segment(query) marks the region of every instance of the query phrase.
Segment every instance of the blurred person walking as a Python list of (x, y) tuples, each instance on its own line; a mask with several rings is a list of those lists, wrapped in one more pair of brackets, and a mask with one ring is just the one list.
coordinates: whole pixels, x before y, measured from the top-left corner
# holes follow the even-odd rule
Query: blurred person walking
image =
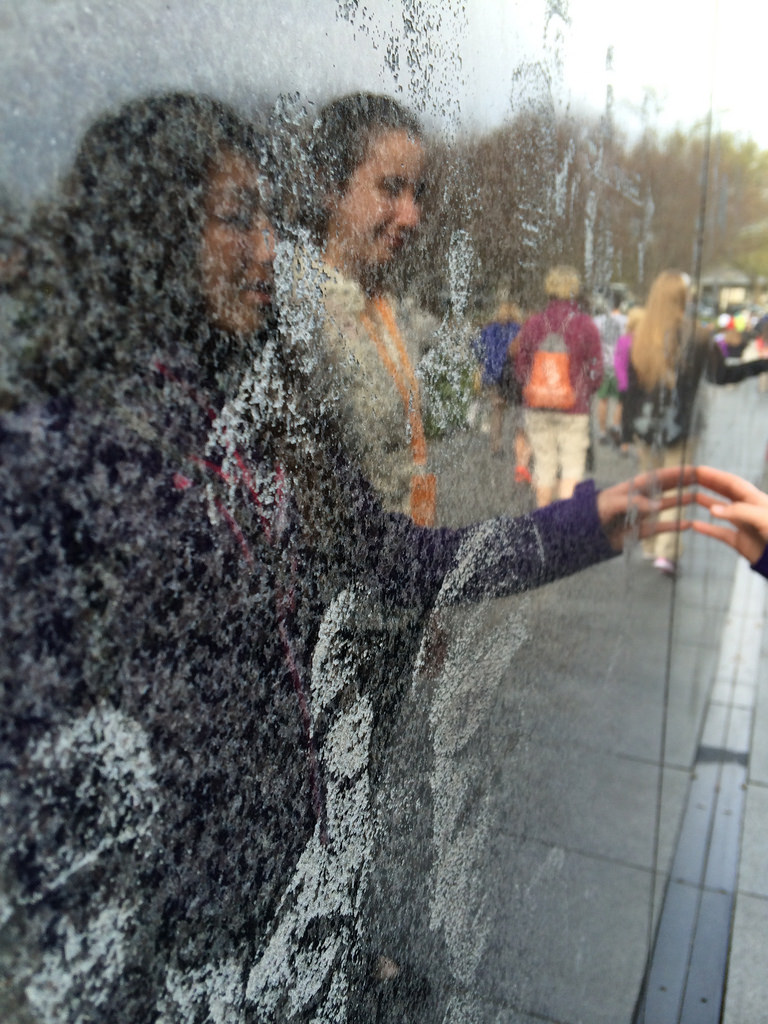
[(535, 460), (534, 479), (538, 507), (547, 506), (555, 497), (568, 498), (584, 475), (589, 444), (589, 420), (590, 400), (603, 379), (603, 360), (599, 333), (591, 317), (579, 311), (577, 301), (580, 285), (579, 273), (572, 267), (561, 265), (552, 268), (546, 275), (544, 286), (549, 301), (545, 310), (528, 318), (520, 333), (516, 367), (526, 409), (526, 428)]
[[(614, 368), (616, 346), (626, 326), (627, 319), (617, 306), (610, 311), (604, 311), (593, 318), (599, 331), (602, 349), (604, 374), (603, 379), (596, 393), (597, 403), (598, 439), (600, 444), (614, 443), (618, 445), (620, 440), (621, 406), (619, 399), (619, 389)], [(608, 425), (610, 408), (612, 401), (613, 406), (610, 429)]]
[(617, 341), (614, 356), (614, 371), (619, 395), (618, 406), (621, 426), (620, 447), (621, 455), (629, 455), (629, 446), (633, 439), (631, 429), (624, 414), (626, 393), (629, 386), (629, 375), (630, 353), (635, 332), (645, 311), (642, 307), (636, 306), (630, 309), (626, 319), (625, 332)]
[[(754, 335), (745, 348), (742, 354), (742, 360), (751, 361), (768, 357), (768, 316), (764, 316), (755, 324)], [(758, 380), (759, 391), (764, 392), (768, 390), (768, 374), (761, 373)]]
[(515, 362), (518, 346), (518, 338), (524, 316), (518, 306), (503, 295), (498, 303), (494, 319), (485, 326), (473, 343), (473, 350), (482, 367), (481, 383), (491, 405), (490, 428), (490, 447), (492, 456), (503, 457), (502, 442), (503, 423), (506, 411), (510, 408), (515, 418), (515, 478), (517, 482), (531, 483), (530, 464), (531, 452), (522, 421), (522, 390), (515, 374)]

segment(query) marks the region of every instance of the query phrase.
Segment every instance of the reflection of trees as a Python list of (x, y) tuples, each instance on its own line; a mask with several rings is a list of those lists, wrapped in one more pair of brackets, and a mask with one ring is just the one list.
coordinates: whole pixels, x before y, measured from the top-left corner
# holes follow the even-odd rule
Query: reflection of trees
[[(700, 128), (661, 137), (647, 127), (639, 140), (628, 141), (607, 120), (556, 114), (550, 105), (529, 94), (523, 110), (511, 121), (489, 134), (435, 144), (422, 236), (405, 277), (420, 297), (442, 314), (448, 294), (447, 257), (451, 237), (456, 230), (469, 231), (477, 258), (472, 284), (477, 316), (485, 314), (499, 286), (509, 289), (526, 307), (539, 302), (542, 276), (552, 261), (567, 261), (579, 267), (591, 289), (603, 289), (612, 281), (622, 281), (641, 298), (659, 270), (673, 265), (691, 271), (699, 208), (705, 139)], [(723, 133), (713, 143), (705, 228), (704, 265), (728, 264), (755, 278), (768, 275), (768, 155), (754, 144)]]

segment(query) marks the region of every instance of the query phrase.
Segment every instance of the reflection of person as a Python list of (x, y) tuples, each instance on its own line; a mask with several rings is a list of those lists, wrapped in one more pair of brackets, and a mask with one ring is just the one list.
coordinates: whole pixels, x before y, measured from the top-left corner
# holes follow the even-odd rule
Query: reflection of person
[[(3, 836), (0, 844), (4, 905), (1, 953), (15, 984), (4, 986), (6, 1017), (73, 1020), (344, 1019), (362, 924), (357, 917), (371, 861), (369, 759), (397, 695), (397, 670), (376, 652), (355, 649), (339, 623), (354, 617), (356, 585), (379, 595), (383, 637), (389, 607), (414, 608), (414, 632), (448, 573), (454, 576), (453, 601), (520, 591), (600, 561), (621, 547), (630, 511), (639, 515), (641, 533), (654, 530), (654, 480), (643, 478), (596, 493), (588, 483), (569, 501), (517, 520), (501, 519), (460, 531), (420, 529), (405, 516), (385, 515), (341, 451), (332, 421), (317, 414), (317, 385), (306, 377), (301, 351), (279, 345), (272, 313), (272, 231), (267, 216), (266, 155), (250, 129), (229, 109), (204, 98), (175, 95), (132, 102), (88, 130), (50, 229), (60, 268), (48, 291), (51, 309), (23, 395), (0, 422), (0, 671), (3, 687)], [(659, 475), (662, 489), (677, 483), (678, 472)], [(393, 666), (409, 655), (397, 647), (389, 652)]]
[[(414, 371), (419, 357), (418, 329), (414, 329), (413, 314), (386, 292), (386, 271), (397, 261), (421, 222), (420, 200), (426, 157), (419, 126), (411, 113), (387, 97), (357, 94), (333, 101), (320, 112), (314, 127), (310, 151), (314, 193), (319, 197), (312, 226), (321, 254), (319, 280), (325, 309), (324, 339), (337, 367), (342, 397), (353, 407), (344, 429), (344, 439), (388, 509), (408, 512), (416, 522), (430, 524), (435, 517), (435, 488), (422, 423), (422, 392)], [(479, 798), (473, 807), (465, 794), (481, 792), (484, 778), (465, 763), (460, 785), (445, 786), (459, 771), (455, 745), (433, 722), (433, 709), (461, 705), (459, 678), (482, 678), (490, 690), (493, 681), (476, 670), (481, 648), (472, 643), (464, 614), (458, 624), (442, 606), (424, 629), (423, 650), (442, 648), (447, 671), (431, 673), (431, 706), (411, 730), (424, 729), (418, 755), (430, 766), (430, 793), (419, 799), (421, 825), (433, 824), (431, 891), (443, 891), (456, 857), (454, 829), (460, 829), (464, 857), (486, 833), (478, 819), (485, 805)], [(413, 617), (408, 610), (387, 616), (388, 641), (384, 644), (368, 624), (374, 616), (361, 614), (367, 598), (357, 593), (353, 620), (348, 627), (357, 648), (368, 651), (371, 665), (387, 660), (386, 677), (406, 687), (412, 679), (415, 657), (404, 657), (413, 640)], [(384, 807), (381, 845), (385, 848), (376, 865), (377, 922), (397, 921), (404, 900), (420, 909), (413, 917), (424, 920), (425, 895), (399, 867), (389, 883), (381, 864), (409, 862), (390, 850), (403, 813), (392, 798), (392, 819)], [(468, 984), (476, 962), (467, 950), (485, 927), (473, 884), (466, 888), (466, 921), (471, 921), (449, 956), (454, 983)], [(383, 924), (374, 943), (391, 973), (403, 967), (409, 957), (400, 921), (391, 931)], [(476, 538), (456, 557), (487, 558), (495, 545)], [(432, 931), (463, 931), (436, 909), (429, 917)], [(460, 577), (450, 577), (438, 597), (438, 604), (455, 605), (452, 588)], [(439, 771), (444, 763), (453, 765), (454, 772)], [(431, 741), (433, 758), (430, 764), (426, 750)]]
[[(272, 237), (262, 210), (264, 183), (256, 163), (257, 141), (231, 111), (203, 99), (175, 96), (130, 104), (88, 130), (51, 229), (61, 268), (49, 290), (56, 295), (24, 402), (2, 423), (2, 633), (4, 810), (3, 877), (21, 959), (14, 961), (19, 1000), (33, 1019), (194, 1019), (219, 998), (229, 1019), (239, 1019), (241, 995), (230, 991), (232, 974), (253, 960), (289, 872), (321, 815), (312, 739), (293, 697), (279, 622), (298, 615), (288, 605), (299, 549), (288, 528), (277, 458), (284, 441), (279, 404), (268, 410), (249, 439), (249, 463), (223, 431), (223, 403), (250, 364), (259, 383), (278, 359), (267, 331), (272, 285)], [(257, 765), (281, 765), (280, 772), (254, 770)]]
[[(695, 332), (685, 317), (690, 288), (687, 276), (673, 269), (661, 273), (652, 284), (643, 316), (636, 329), (631, 349), (628, 387), (625, 399), (626, 421), (637, 443), (641, 466), (645, 470), (682, 464), (692, 431), (695, 398), (701, 377), (706, 373), (709, 380), (716, 384), (734, 383), (758, 374), (768, 365), (761, 361), (733, 366), (727, 365), (720, 349), (702, 329)], [(647, 557), (655, 558), (654, 566), (665, 575), (674, 575), (679, 554), (679, 539), (663, 534), (645, 541), (644, 549)]]
[(752, 484), (735, 474), (699, 465), (696, 469), (696, 482), (715, 494), (697, 493), (697, 502), (709, 510), (712, 516), (726, 521), (729, 525), (698, 521), (692, 522), (692, 528), (699, 533), (712, 537), (730, 546), (747, 559), (754, 570), (768, 578), (768, 495)]
[[(523, 317), (518, 305), (502, 297), (498, 304), (493, 321), (485, 325), (473, 343), (473, 350), (482, 367), (481, 381), (491, 403), (490, 440), (491, 455), (502, 456), (502, 433), (505, 411), (511, 406), (514, 416), (518, 416), (522, 400), (522, 393), (514, 371), (514, 363), (517, 352), (517, 340)], [(531, 482), (529, 469), (530, 449), (521, 422), (517, 422), (515, 432), (516, 482)]]
[(624, 414), (624, 399), (629, 386), (629, 368), (631, 348), (635, 332), (644, 312), (643, 307), (635, 306), (628, 310), (625, 333), (619, 337), (614, 355), (614, 368), (619, 396), (619, 407), (621, 418), (621, 454), (628, 454), (629, 444), (633, 439)]
[[(597, 404), (598, 436), (599, 443), (604, 444), (611, 440), (618, 444), (621, 419), (621, 407), (619, 399), (619, 388), (614, 367), (616, 349), (618, 341), (626, 325), (626, 318), (618, 308), (597, 315), (594, 319), (600, 335), (603, 357), (604, 376), (596, 395)], [(608, 417), (611, 398), (615, 401), (610, 431), (608, 427)]]
[(357, 93), (331, 102), (319, 113), (310, 147), (314, 190), (319, 194), (313, 227), (322, 250), (323, 272), (321, 285), (326, 314), (325, 336), (342, 378), (353, 413), (347, 426), (348, 444), (357, 451), (364, 469), (388, 509), (408, 512), (419, 523), (430, 525), (435, 521), (436, 479), (429, 470), (420, 387), (414, 371), (424, 346), (430, 341), (434, 325), (412, 312), (408, 323), (405, 312), (382, 287), (382, 271), (397, 256), (419, 224), (425, 160), (420, 124), (410, 112), (388, 97)]
[[(545, 290), (549, 301), (545, 310), (529, 318), (520, 332), (516, 371), (522, 385), (526, 406), (526, 428), (535, 459), (534, 476), (538, 506), (545, 506), (558, 494), (562, 498), (569, 497), (584, 474), (589, 443), (589, 401), (603, 379), (602, 354), (599, 333), (591, 318), (580, 312), (576, 301), (580, 285), (578, 273), (571, 267), (559, 266), (551, 269), (545, 279)], [(552, 339), (564, 339), (569, 390), (567, 400), (557, 403), (546, 398), (534, 402), (528, 390), (540, 355), (552, 344)]]

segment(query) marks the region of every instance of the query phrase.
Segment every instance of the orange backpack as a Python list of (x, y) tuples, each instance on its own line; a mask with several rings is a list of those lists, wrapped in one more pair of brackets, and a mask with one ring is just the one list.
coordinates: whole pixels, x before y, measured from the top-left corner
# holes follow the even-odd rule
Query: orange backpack
[(570, 357), (564, 335), (567, 324), (567, 320), (562, 332), (549, 332), (544, 339), (534, 355), (530, 376), (523, 390), (523, 396), (525, 403), (529, 408), (559, 411), (569, 411), (575, 406), (576, 398), (571, 382), (570, 371)]

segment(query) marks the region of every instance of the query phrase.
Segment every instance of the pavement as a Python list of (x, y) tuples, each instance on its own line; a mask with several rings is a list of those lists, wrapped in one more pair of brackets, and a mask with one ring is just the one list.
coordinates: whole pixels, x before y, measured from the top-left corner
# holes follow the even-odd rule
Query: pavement
[[(667, 1022), (749, 1024), (768, 1021), (768, 857), (768, 673), (765, 582), (728, 548), (695, 534), (685, 534), (678, 579), (663, 578), (634, 548), (617, 559), (525, 596), (525, 636), (513, 652), (492, 695), (487, 740), (491, 817), (486, 893), (490, 893), (490, 921), (473, 981), (465, 986), (464, 998), (474, 1020), (508, 1024), (663, 1024)], [(505, 428), (506, 459), (491, 459), (486, 435), (476, 428), (437, 445), (444, 521), (455, 525), (532, 506), (530, 489), (513, 481), (511, 422)], [(703, 421), (695, 460), (736, 471), (758, 483), (765, 483), (768, 397), (753, 379), (735, 387), (702, 387)], [(633, 475), (637, 461), (597, 444), (593, 474), (600, 487)]]

